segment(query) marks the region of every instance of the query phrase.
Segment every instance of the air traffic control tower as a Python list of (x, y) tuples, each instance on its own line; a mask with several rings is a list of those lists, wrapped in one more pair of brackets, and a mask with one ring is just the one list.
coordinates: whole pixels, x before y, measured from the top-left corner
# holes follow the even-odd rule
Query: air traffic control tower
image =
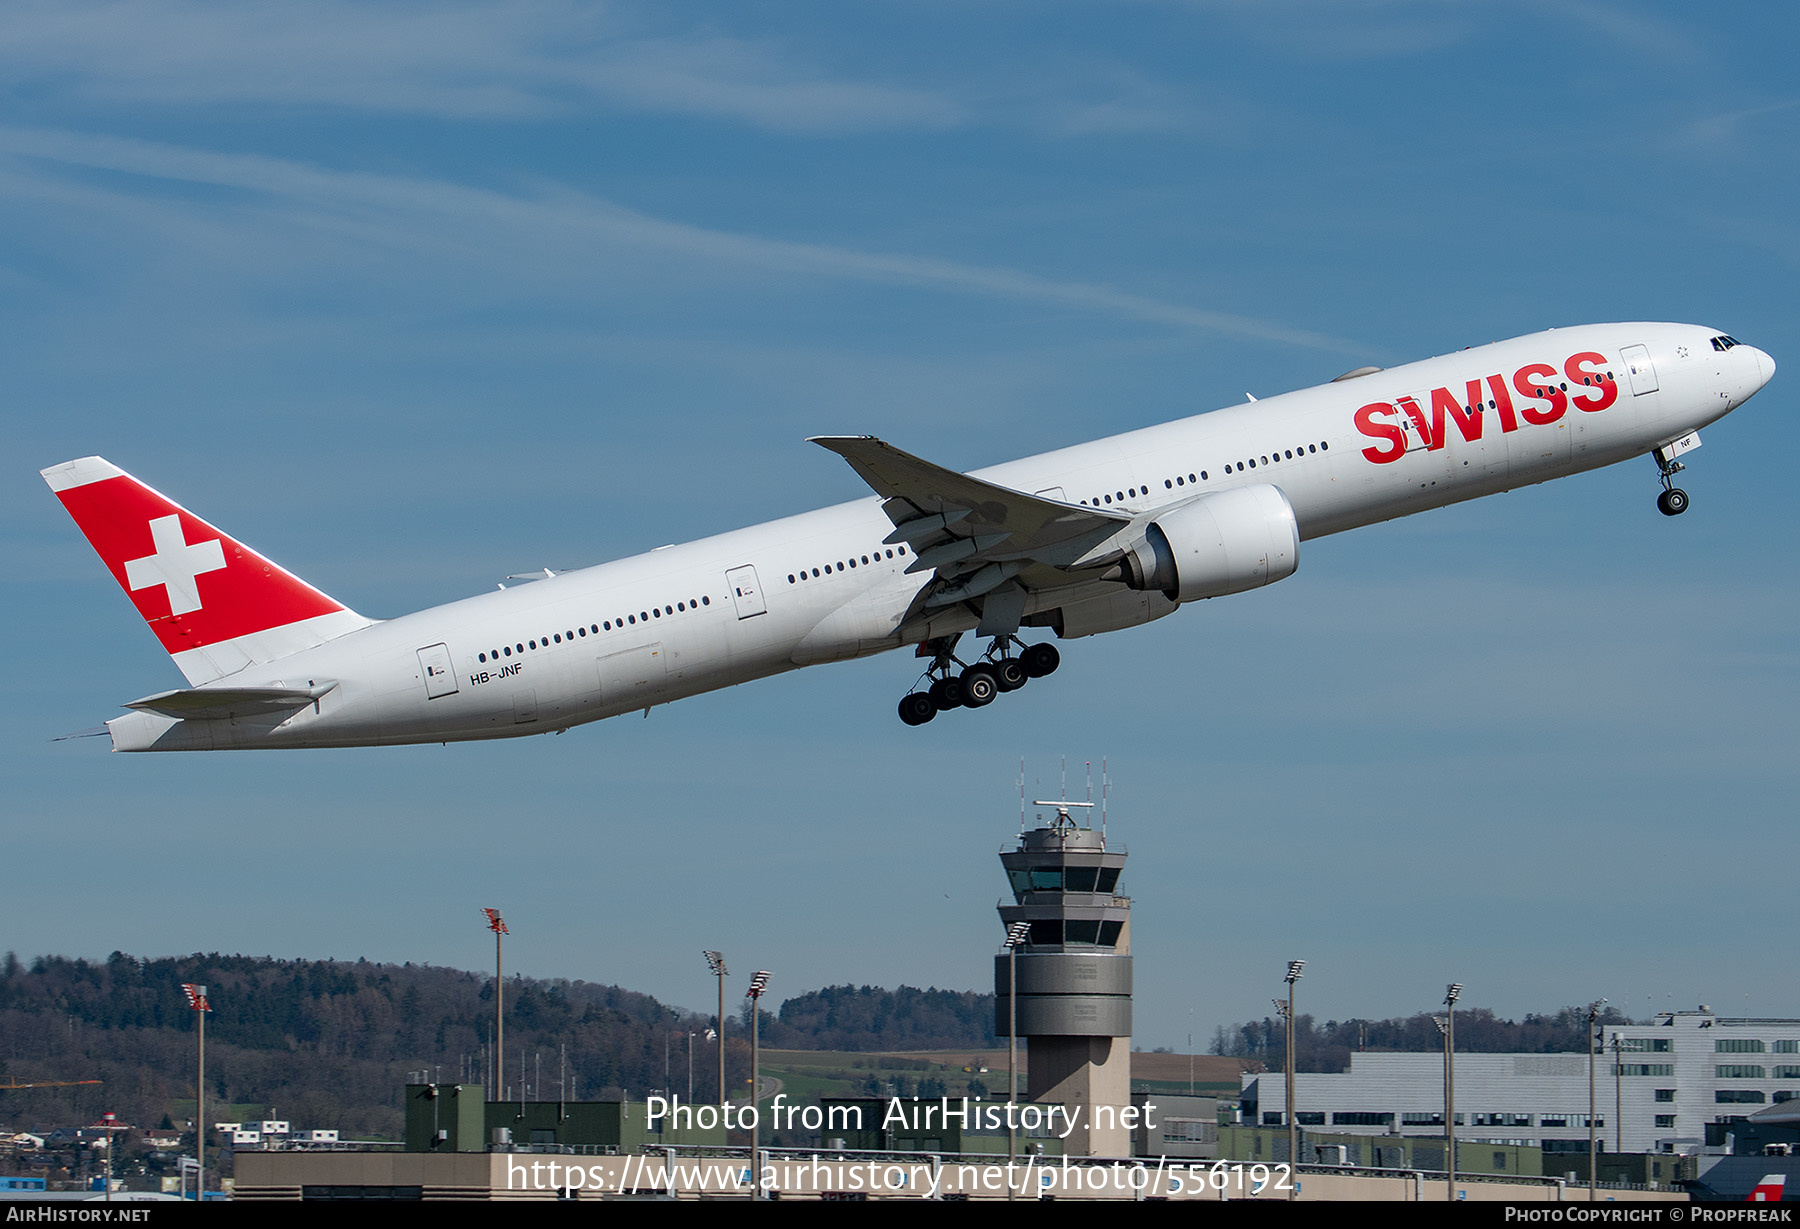
[[(998, 906), (1002, 924), (1027, 923), (1029, 936), (1017, 949), (1017, 1035), (1028, 1043), (1026, 1101), (1063, 1104), (1076, 1126), (1064, 1145), (1066, 1155), (1129, 1155), (1130, 1131), (1119, 1125), (1118, 1113), (1130, 1104), (1130, 1036), (1132, 1029), (1132, 960), (1129, 954), (1129, 898), (1115, 893), (1127, 853), (1108, 850), (1104, 831), (1080, 826), (1071, 818), (1070, 809), (1088, 809), (1090, 803), (1038, 802), (1057, 811), (1053, 823), (1020, 833), (1017, 848), (1000, 853), (1015, 902)], [(1011, 990), (1009, 955), (1003, 952), (995, 960), (996, 1036), (1008, 1037)]]

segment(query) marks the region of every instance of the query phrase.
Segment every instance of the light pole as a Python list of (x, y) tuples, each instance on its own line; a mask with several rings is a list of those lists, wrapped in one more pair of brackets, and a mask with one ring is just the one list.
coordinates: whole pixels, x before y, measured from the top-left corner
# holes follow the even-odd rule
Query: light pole
[(1016, 1107), (1017, 1097), (1017, 1045), (1016, 1036), (1017, 1014), (1017, 993), (1016, 964), (1017, 948), (1028, 941), (1030, 929), (1029, 922), (1020, 921), (1008, 925), (1005, 943), (1008, 953), (1008, 987), (1009, 1023), (1007, 1112), (1008, 1140), (1007, 1201), (1014, 1200), (1013, 1174), (1016, 1163), (1017, 1133)]
[(1587, 1037), (1589, 1088), (1588, 1132), (1589, 1136), (1589, 1168), (1588, 1197), (1590, 1202), (1597, 1201), (1597, 1148), (1595, 1075), (1597, 1046), (1595, 1040), (1595, 1027), (1606, 999), (1602, 998), (1590, 1004), (1587, 1013)]
[(130, 1129), (117, 1122), (117, 1114), (105, 1111), (95, 1126), (103, 1132), (102, 1139), (105, 1149), (105, 1159), (102, 1171), (103, 1197), (105, 1202), (111, 1203), (111, 1186), (114, 1168), (113, 1156), (115, 1133), (121, 1130)]
[(1447, 1010), (1443, 1025), (1445, 1040), (1445, 1105), (1447, 1201), (1455, 1202), (1456, 1141), (1454, 1099), (1454, 1007), (1463, 989), (1463, 983), (1449, 983), (1447, 987), (1445, 1001)]
[(748, 995), (751, 1005), (752, 1059), (750, 1102), (752, 1113), (752, 1132), (750, 1156), (753, 1200), (763, 1199), (759, 1157), (760, 1117), (756, 1104), (759, 1092), (759, 1001), (772, 974), (766, 970), (759, 970), (753, 976)]
[[(1286, 1022), (1285, 1062), (1286, 1072), (1286, 1113), (1289, 1131), (1289, 1161), (1297, 1178), (1299, 1168), (1297, 1120), (1295, 1110), (1295, 1048), (1294, 986), (1301, 976), (1305, 960), (1289, 960), (1285, 980), (1289, 992), (1283, 1014)], [(1289, 1200), (1294, 1197), (1293, 1183), (1290, 1183)]]
[(496, 969), (495, 992), (496, 1025), (494, 1049), (496, 1067), (495, 1072), (495, 1088), (488, 1091), (486, 1100), (492, 1101), (503, 1098), (503, 1069), (504, 1065), (503, 1016), (502, 937), (510, 932), (497, 909), (483, 907), (482, 911), (488, 919), (488, 928), (495, 934), (496, 948)]
[(703, 953), (707, 961), (711, 972), (718, 980), (718, 1031), (717, 1035), (718, 1049), (718, 1099), (721, 1115), (725, 1112), (727, 1097), (725, 1077), (725, 1018), (723, 1013), (724, 999), (724, 979), (728, 972), (721, 952), (706, 949)]
[(204, 1111), (204, 1020), (210, 1009), (205, 985), (183, 983), (182, 987), (191, 1010), (197, 1012), (198, 1036), (197, 1099), (196, 1114), (196, 1149), (197, 1157), (196, 1180), (196, 1203), (204, 1201), (204, 1136), (205, 1132)]

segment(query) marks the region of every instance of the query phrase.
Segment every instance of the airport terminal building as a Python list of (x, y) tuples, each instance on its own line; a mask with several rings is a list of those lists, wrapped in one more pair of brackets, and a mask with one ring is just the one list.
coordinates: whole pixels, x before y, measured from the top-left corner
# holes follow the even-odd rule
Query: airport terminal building
[[(1685, 1151), (1720, 1142), (1731, 1124), (1769, 1105), (1800, 1097), (1800, 1020), (1723, 1017), (1702, 1009), (1659, 1014), (1652, 1023), (1605, 1028), (1605, 1053), (1594, 1058), (1594, 1118), (1602, 1148), (1613, 1152)], [(1463, 1054), (1455, 1057), (1455, 1113), (1459, 1141), (1542, 1147), (1546, 1152), (1586, 1150), (1589, 1124), (1589, 1059), (1583, 1054)], [(1444, 1059), (1440, 1053), (1353, 1053), (1349, 1072), (1296, 1074), (1296, 1124), (1319, 1132), (1431, 1136), (1444, 1132)], [(1284, 1076), (1278, 1071), (1243, 1076), (1243, 1120), (1246, 1125), (1286, 1126)]]

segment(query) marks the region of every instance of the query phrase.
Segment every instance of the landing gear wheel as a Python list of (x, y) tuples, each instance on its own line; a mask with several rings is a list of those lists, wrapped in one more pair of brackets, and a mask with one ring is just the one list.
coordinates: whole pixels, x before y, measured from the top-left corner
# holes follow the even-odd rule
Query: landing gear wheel
[(1657, 497), (1657, 507), (1664, 515), (1675, 516), (1685, 512), (1689, 504), (1689, 499), (1686, 493), (1681, 488), (1670, 487)]
[(964, 671), (960, 680), (962, 688), (964, 706), (971, 708), (980, 708), (992, 703), (999, 693), (999, 687), (995, 671), (985, 664), (978, 664)]
[(1044, 677), (1054, 672), (1060, 663), (1060, 652), (1053, 646), (1046, 643), (1040, 643), (1025, 649), (1020, 660), (1028, 676), (1032, 678)]
[(909, 726), (918, 726), (931, 721), (937, 713), (938, 707), (929, 694), (914, 692), (903, 697), (899, 704), (899, 714), (902, 721)]
[(962, 707), (964, 702), (963, 684), (960, 678), (952, 676), (936, 680), (931, 684), (928, 693), (937, 710), (942, 711)]
[(998, 687), (1001, 692), (1011, 692), (1023, 686), (1031, 677), (1022, 663), (1018, 658), (1008, 657), (996, 661), (993, 665)]

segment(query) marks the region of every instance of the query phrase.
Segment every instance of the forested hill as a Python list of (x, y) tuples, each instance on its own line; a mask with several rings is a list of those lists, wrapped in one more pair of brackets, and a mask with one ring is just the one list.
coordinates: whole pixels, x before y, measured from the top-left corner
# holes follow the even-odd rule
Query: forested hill
[[(42, 956), (24, 964), (10, 952), (0, 966), (0, 1083), (103, 1079), (103, 1086), (0, 1093), (0, 1126), (89, 1121), (107, 1109), (136, 1124), (155, 1125), (178, 1099), (192, 1100), (196, 1025), (181, 984), (206, 984), (213, 1009), (207, 1020), (207, 1098), (214, 1104), (261, 1105), (310, 1128), (336, 1128), (349, 1137), (392, 1136), (399, 1128), (402, 1088), (410, 1072), (427, 1070), (443, 1081), (483, 1082), (494, 1019), (492, 975), (428, 966), (211, 955), (142, 959), (116, 952), (104, 962)], [(642, 993), (576, 980), (508, 977), (506, 991), (507, 1096), (517, 1095), (520, 1070), (530, 1083), (529, 1095), (556, 1098), (560, 1087), (571, 1097), (589, 1098), (672, 1087), (684, 1090), (690, 1033), (700, 1071), (712, 1070), (711, 1016), (670, 1007)], [(784, 1048), (887, 1049), (969, 1048), (992, 1044), (992, 996), (964, 992), (843, 986), (801, 995), (762, 1015), (763, 1041)], [(727, 1035), (727, 1059), (734, 1084), (748, 1076), (747, 1004), (738, 1002)]]
[(843, 985), (806, 993), (782, 1002), (776, 1027), (770, 1030), (770, 1044), (787, 1048), (870, 1051), (961, 1049), (997, 1046), (994, 1030), (994, 995), (901, 986), (898, 990)]

